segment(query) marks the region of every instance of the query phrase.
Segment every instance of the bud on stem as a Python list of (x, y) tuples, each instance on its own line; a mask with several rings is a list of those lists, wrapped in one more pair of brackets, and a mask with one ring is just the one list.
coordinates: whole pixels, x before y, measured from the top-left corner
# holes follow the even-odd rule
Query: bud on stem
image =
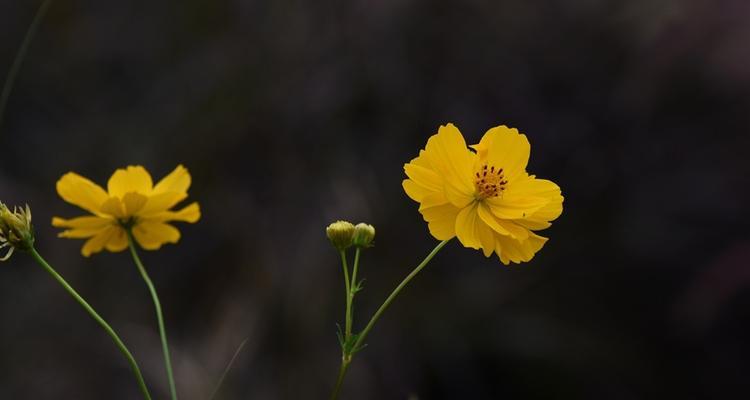
[(372, 243), (374, 239), (375, 235), (375, 228), (371, 225), (364, 223), (359, 223), (354, 227), (353, 243), (356, 247), (363, 248), (372, 247)]
[(31, 224), (31, 212), (28, 205), (24, 208), (14, 207), (12, 212), (4, 203), (0, 202), (0, 248), (10, 247), (9, 251), (0, 260), (3, 261), (9, 259), (15, 249), (27, 251), (33, 247), (34, 239), (34, 235), (33, 228)]
[(352, 246), (352, 242), (355, 230), (355, 228), (353, 224), (349, 222), (339, 220), (329, 225), (326, 229), (326, 235), (336, 249), (342, 251)]

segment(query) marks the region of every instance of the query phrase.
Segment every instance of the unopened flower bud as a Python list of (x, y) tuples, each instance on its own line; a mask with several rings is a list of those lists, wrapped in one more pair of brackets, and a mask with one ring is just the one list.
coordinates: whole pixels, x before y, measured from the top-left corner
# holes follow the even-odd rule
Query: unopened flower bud
[(31, 213), (28, 205), (23, 209), (16, 208), (12, 211), (4, 204), (0, 201), (0, 248), (10, 247), (8, 253), (0, 259), (0, 261), (6, 261), (12, 254), (14, 249), (27, 250), (33, 246), (34, 238), (33, 228), (31, 224)]
[(326, 235), (331, 242), (338, 250), (342, 251), (348, 248), (352, 245), (352, 241), (355, 230), (355, 228), (353, 224), (349, 222), (339, 220), (329, 225), (326, 229)]
[(354, 228), (353, 244), (358, 247), (362, 248), (371, 247), (375, 236), (375, 228), (371, 225), (364, 223), (358, 223)]

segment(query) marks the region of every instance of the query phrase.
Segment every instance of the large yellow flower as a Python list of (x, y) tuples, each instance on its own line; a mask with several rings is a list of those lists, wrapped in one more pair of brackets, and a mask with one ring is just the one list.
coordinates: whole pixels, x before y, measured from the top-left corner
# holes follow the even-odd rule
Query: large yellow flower
[(563, 198), (559, 187), (549, 180), (537, 179), (525, 171), (530, 153), (530, 145), (525, 135), (519, 133), (517, 129), (500, 126), (488, 130), (477, 145), (471, 146), (474, 151), (468, 148), (460, 131), (452, 124), (440, 127), (438, 133), (429, 138), (425, 149), (420, 151), (419, 156), (404, 166), (407, 177), (403, 182), (403, 187), (409, 197), (421, 204), (419, 210), (428, 225), (431, 234), (440, 241), (456, 237), (466, 247), (482, 250), (488, 258), (494, 251), (504, 264), (525, 262), (531, 260), (536, 252), (542, 248), (547, 239), (532, 232), (546, 228), (561, 214)]
[(129, 166), (125, 169), (118, 169), (109, 179), (106, 191), (91, 181), (73, 172), (66, 173), (57, 183), (57, 192), (65, 201), (92, 213), (92, 216), (83, 216), (67, 220), (56, 217), (51, 221), (53, 226), (68, 229), (60, 233), (60, 237), (81, 239), (88, 238), (82, 249), (82, 254), (87, 257), (105, 248), (112, 252), (118, 252), (128, 248), (127, 229), (131, 229), (135, 239), (145, 250), (158, 250), (164, 243), (176, 243), (180, 238), (180, 232), (167, 221), (175, 221), (196, 222), (200, 217), (199, 205), (195, 202), (177, 211), (170, 209), (186, 198), (188, 189), (191, 183), (191, 177), (186, 168), (180, 165), (173, 171), (154, 186), (150, 174), (141, 166)]

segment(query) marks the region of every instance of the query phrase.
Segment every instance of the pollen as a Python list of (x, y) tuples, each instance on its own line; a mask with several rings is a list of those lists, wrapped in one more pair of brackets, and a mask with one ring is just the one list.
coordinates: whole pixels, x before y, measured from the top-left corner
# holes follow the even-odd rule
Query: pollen
[(502, 194), (508, 182), (504, 179), (503, 168), (498, 169), (493, 166), (489, 166), (485, 164), (479, 171), (475, 173), (475, 180), (476, 194), (477, 198), (483, 199), (492, 197), (496, 197)]

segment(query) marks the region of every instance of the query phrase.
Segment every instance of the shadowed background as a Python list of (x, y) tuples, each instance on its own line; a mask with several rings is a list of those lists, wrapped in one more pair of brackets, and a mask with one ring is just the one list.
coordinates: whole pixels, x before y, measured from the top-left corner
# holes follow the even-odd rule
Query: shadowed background
[[(443, 122), (454, 122), (472, 144), (490, 127), (501, 124), (518, 127), (533, 143), (529, 172), (559, 183), (566, 198), (564, 214), (543, 235), (552, 238), (532, 262), (509, 268), (453, 241), (389, 309), (350, 368), (343, 399), (560, 399), (725, 398), (750, 390), (750, 271), (748, 130), (750, 126), (750, 4), (742, 1), (375, 1), (123, 1), (55, 0), (29, 50), (0, 128), (0, 199), (9, 204), (32, 205), (39, 251), (114, 325), (134, 353), (156, 398), (168, 397), (154, 313), (149, 295), (127, 253), (79, 256), (83, 241), (58, 239), (49, 219), (84, 214), (56, 196), (55, 181), (70, 170), (104, 184), (115, 168), (142, 163), (158, 179), (183, 162), (194, 176), (189, 197), (203, 206), (199, 224), (181, 224), (182, 242), (141, 255), (161, 294), (181, 399), (206, 399), (238, 344), (249, 339), (221, 391), (222, 399), (326, 399), (334, 382), (340, 356), (335, 331), (345, 309), (339, 258), (325, 238), (324, 227), (337, 218), (373, 223), (377, 229), (376, 247), (365, 252), (360, 269), (367, 281), (356, 302), (355, 325), (360, 328), (389, 292), (434, 245), (416, 206), (401, 190), (402, 169)], [(136, 399), (140, 395), (124, 360), (106, 335), (31, 258), (19, 253), (0, 267), (0, 397), (10, 399)], [(40, 2), (1, 0), (0, 71), (7, 71)]]

